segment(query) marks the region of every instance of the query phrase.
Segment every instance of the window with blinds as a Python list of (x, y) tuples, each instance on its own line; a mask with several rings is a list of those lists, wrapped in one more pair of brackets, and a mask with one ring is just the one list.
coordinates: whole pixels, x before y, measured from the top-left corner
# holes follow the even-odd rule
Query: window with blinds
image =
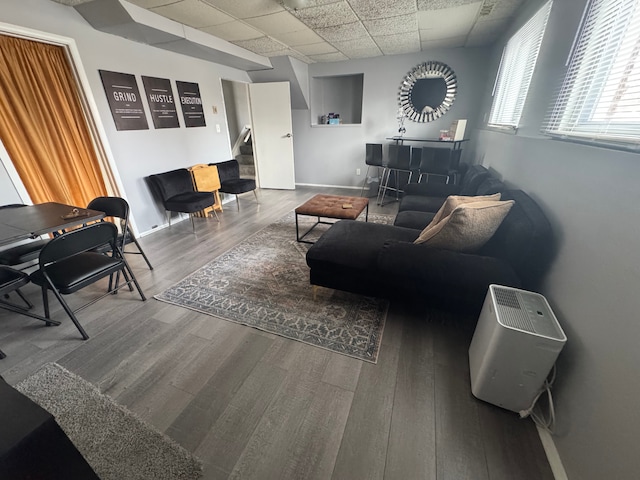
[(543, 131), (551, 135), (586, 140), (640, 145), (640, 0), (592, 0), (588, 5), (569, 60), (565, 78), (554, 105), (543, 127)]
[(493, 101), (488, 122), (488, 126), (514, 129), (518, 127), (544, 33), (552, 2), (549, 1), (511, 37), (504, 49), (493, 91)]

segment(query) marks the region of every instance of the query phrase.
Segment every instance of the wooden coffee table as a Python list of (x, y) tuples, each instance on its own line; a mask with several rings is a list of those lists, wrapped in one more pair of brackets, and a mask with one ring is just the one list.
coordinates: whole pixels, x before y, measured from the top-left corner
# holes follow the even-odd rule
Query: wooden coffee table
[[(317, 194), (309, 200), (295, 209), (296, 231), (296, 238), (298, 242), (313, 244), (313, 242), (303, 239), (320, 224), (327, 224), (331, 225), (333, 222), (322, 221), (321, 218), (356, 220), (361, 213), (366, 209), (365, 221), (368, 221), (368, 211), (369, 199), (360, 197)], [(313, 216), (317, 217), (317, 222), (309, 229), (304, 234), (300, 235), (299, 231), (298, 216), (300, 215)]]

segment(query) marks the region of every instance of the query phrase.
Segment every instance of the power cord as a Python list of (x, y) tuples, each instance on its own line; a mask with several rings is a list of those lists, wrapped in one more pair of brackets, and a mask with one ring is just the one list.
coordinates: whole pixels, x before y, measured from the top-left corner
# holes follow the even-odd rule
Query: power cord
[[(551, 392), (551, 388), (556, 378), (556, 366), (554, 365), (549, 375), (544, 382), (541, 390), (536, 396), (528, 409), (519, 412), (521, 418), (525, 418), (531, 416), (532, 420), (541, 428), (552, 434), (555, 423), (555, 411)], [(545, 415), (540, 406), (534, 412), (538, 399), (546, 392), (547, 396), (548, 410), (548, 415)]]

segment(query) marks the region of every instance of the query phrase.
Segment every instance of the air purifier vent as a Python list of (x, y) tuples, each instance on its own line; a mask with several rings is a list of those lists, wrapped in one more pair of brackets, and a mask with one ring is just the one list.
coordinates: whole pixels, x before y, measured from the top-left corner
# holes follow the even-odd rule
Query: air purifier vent
[(518, 309), (522, 309), (521, 308), (516, 292), (512, 290), (508, 290), (503, 288), (495, 288), (496, 303), (499, 305)]
[(500, 323), (507, 327), (557, 340), (561, 340), (565, 338), (546, 300), (541, 295), (512, 288), (492, 285), (490, 289), (495, 299), (497, 317)]

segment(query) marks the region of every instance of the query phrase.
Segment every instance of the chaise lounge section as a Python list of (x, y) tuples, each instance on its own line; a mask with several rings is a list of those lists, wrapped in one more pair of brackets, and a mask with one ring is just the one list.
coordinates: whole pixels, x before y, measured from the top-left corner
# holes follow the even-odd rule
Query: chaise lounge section
[[(310, 272), (310, 284), (372, 296), (407, 299), (414, 301), (436, 303), (446, 307), (476, 312), (480, 310), (489, 285), (496, 284), (534, 290), (552, 258), (553, 244), (550, 224), (538, 205), (531, 197), (521, 190), (507, 190), (502, 193), (502, 200), (514, 200), (514, 204), (496, 232), (482, 248), (472, 253), (465, 253), (413, 243), (422, 230), (398, 225), (385, 225), (344, 220), (336, 223), (309, 249), (306, 257)], [(435, 214), (421, 211), (427, 223)]]

